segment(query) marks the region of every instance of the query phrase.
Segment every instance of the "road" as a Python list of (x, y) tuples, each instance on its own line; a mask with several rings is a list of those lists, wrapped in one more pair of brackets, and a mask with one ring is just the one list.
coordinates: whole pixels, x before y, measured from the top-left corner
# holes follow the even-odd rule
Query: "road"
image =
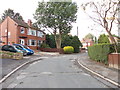
[(74, 54), (72, 55), (68, 55), (52, 56), (54, 57), (49, 56), (45, 58), (44, 59), (37, 62), (35, 62), (27, 66), (20, 70), (10, 78), (4, 83), (3, 84), (3, 88), (109, 88), (108, 84), (104, 81), (95, 77), (96, 76), (91, 75), (85, 71), (81, 68), (80, 68), (76, 65), (75, 64), (75, 59), (79, 57), (79, 54)]
[(21, 60), (7, 59), (0, 59), (1, 65), (0, 66), (2, 73), (0, 73), (1, 78), (2, 77), (6, 75), (7, 74), (20, 65), (24, 63), (33, 59), (36, 59), (41, 56), (36, 55), (33, 55), (31, 56), (23, 56), (25, 57)]

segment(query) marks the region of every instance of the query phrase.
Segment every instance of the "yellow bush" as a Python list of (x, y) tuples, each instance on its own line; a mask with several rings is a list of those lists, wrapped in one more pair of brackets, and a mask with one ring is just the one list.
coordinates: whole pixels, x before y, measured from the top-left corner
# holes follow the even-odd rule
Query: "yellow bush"
[(66, 46), (63, 48), (65, 54), (66, 53), (73, 53), (74, 52), (74, 48), (71, 46)]

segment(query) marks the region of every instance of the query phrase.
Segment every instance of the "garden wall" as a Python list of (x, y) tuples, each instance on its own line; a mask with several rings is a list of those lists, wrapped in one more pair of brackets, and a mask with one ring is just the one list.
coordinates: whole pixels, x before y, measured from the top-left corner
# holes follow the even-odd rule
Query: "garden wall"
[(39, 50), (46, 52), (59, 52), (59, 49), (55, 48), (39, 48)]
[(14, 59), (18, 60), (23, 58), (23, 54), (21, 53), (16, 53), (4, 51), (0, 51), (1, 57), (1, 58), (6, 59)]

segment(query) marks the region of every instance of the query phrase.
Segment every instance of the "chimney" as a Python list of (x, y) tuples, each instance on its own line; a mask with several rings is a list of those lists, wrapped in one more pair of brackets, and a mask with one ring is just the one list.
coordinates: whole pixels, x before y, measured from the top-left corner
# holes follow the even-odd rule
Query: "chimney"
[(28, 20), (28, 25), (31, 26), (32, 26), (32, 22), (29, 18)]

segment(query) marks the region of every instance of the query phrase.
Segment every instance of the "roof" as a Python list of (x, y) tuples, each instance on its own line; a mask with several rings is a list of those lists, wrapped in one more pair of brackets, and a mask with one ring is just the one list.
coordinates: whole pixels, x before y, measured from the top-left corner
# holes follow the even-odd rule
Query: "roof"
[[(9, 16), (7, 16), (9, 17), (14, 21), (20, 26), (27, 28), (31, 28), (42, 32), (45, 34), (47, 34), (45, 32), (41, 30), (34, 27), (35, 26), (30, 26), (25, 22), (22, 20), (16, 19)], [(7, 17), (6, 17), (6, 18), (7, 18)]]
[(45, 35), (46, 33), (38, 28), (37, 28), (33, 26), (29, 26), (29, 28), (34, 29), (38, 31), (40, 31), (44, 33)]
[(20, 26), (22, 26), (28, 28), (29, 27), (27, 23), (26, 23), (22, 20), (17, 20), (19, 19), (11, 18)]
[(82, 43), (89, 42), (93, 42), (93, 40), (91, 39), (87, 39), (83, 38), (81, 41)]

